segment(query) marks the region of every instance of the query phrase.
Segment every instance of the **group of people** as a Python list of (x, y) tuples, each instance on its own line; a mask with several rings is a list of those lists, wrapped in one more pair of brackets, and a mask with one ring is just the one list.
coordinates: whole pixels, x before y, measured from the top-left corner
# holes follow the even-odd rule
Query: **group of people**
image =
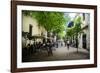
[(23, 49), (23, 55), (29, 55), (41, 52), (43, 50), (47, 51), (48, 55), (48, 56), (53, 55), (52, 48), (54, 45), (51, 41), (46, 41), (48, 42), (34, 42), (33, 44), (29, 44), (25, 47)]
[[(43, 42), (35, 42), (31, 44), (32, 43), (28, 43), (25, 47), (23, 47), (22, 55), (25, 56), (37, 53), (41, 52), (43, 50), (47, 51), (48, 56), (53, 55), (53, 51), (52, 53), (53, 47), (58, 48), (59, 46), (59, 42), (55, 41), (57, 42), (50, 41), (52, 40), (46, 40), (48, 41), (43, 40)], [(62, 42), (66, 45), (64, 46), (67, 47), (69, 51), (70, 41), (68, 40)], [(24, 40), (24, 42), (25, 42), (25, 41)]]

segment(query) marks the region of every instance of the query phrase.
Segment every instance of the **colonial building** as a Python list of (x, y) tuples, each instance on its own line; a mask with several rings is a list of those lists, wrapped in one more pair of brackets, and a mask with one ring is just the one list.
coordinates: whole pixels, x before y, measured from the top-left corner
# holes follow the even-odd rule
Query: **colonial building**
[(81, 17), (82, 17), (82, 22), (81, 26), (82, 32), (80, 36), (79, 37), (79, 48), (90, 49), (90, 15), (87, 13), (83, 13)]
[[(25, 40), (21, 40), (24, 41), (24, 43), (31, 43), (35, 41), (35, 42), (39, 42), (39, 41), (42, 42), (42, 37), (47, 37), (47, 31), (42, 27), (38, 25), (38, 23), (36, 19), (30, 16), (26, 16), (26, 15), (22, 14), (22, 36), (23, 36), (23, 39), (26, 39), (27, 40), (27, 42)], [(31, 37), (31, 40), (28, 38)], [(24, 35), (23, 35), (24, 34)], [(22, 44), (23, 44), (23, 43)]]

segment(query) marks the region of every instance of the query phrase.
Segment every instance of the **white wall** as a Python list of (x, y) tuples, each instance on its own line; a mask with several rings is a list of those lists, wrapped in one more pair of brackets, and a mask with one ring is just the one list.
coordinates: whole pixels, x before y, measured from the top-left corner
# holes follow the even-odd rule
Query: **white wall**
[(23, 27), (22, 25), (22, 31), (27, 32), (29, 32), (29, 25), (32, 25), (32, 36), (41, 36), (42, 31), (43, 33), (47, 31), (42, 27), (40, 26), (39, 28), (38, 23), (38, 21), (34, 18), (30, 16), (25, 16), (23, 13), (22, 18), (22, 23)]
[[(24, 32), (29, 32), (29, 26), (31, 23), (32, 27), (32, 36), (35, 35), (36, 35), (40, 34), (37, 21), (35, 20), (37, 19), (31, 18), (33, 17), (23, 15), (22, 20), (23, 23), (21, 24), (23, 24), (22, 29)], [(33, 29), (34, 29), (34, 30), (33, 31)]]
[[(10, 73), (10, 49), (11, 51), (10, 44), (11, 46), (10, 41), (10, 31), (11, 27), (10, 26), (10, 21), (11, 17), (10, 16), (10, 0), (0, 0), (0, 73)], [(77, 69), (62, 70), (49, 71), (35, 72), (33, 73), (56, 73), (54, 72), (59, 73), (99, 73), (100, 71), (100, 67), (98, 64), (98, 67), (96, 68)], [(99, 6), (100, 1), (98, 0), (47, 0), (46, 1), (51, 2), (56, 2), (69, 3), (73, 3), (82, 4), (97, 5), (97, 3), (99, 7), (98, 10), (98, 14), (99, 12), (98, 17), (99, 20), (100, 18), (100, 4)], [(99, 65), (100, 63), (100, 53), (98, 53), (98, 63)], [(100, 32), (100, 25), (98, 25), (98, 32)], [(98, 52), (100, 51), (100, 46), (98, 43)], [(33, 0), (34, 1), (44, 1), (46, 0)], [(98, 33), (98, 37), (100, 37), (100, 33)], [(97, 23), (100, 24), (100, 22)], [(100, 40), (100, 38), (97, 39)], [(100, 41), (98, 42), (99, 44), (100, 42)]]

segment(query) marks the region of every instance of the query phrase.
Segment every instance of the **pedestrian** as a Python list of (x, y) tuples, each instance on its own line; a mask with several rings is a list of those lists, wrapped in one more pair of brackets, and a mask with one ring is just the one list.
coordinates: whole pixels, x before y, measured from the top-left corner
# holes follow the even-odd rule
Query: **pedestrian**
[(27, 47), (27, 54), (29, 57), (30, 53), (30, 44), (28, 44)]
[(67, 47), (69, 51), (69, 47), (70, 43), (68, 39), (67, 43)]
[(50, 40), (47, 42), (48, 50), (48, 56), (49, 56), (53, 55), (52, 50), (52, 42)]

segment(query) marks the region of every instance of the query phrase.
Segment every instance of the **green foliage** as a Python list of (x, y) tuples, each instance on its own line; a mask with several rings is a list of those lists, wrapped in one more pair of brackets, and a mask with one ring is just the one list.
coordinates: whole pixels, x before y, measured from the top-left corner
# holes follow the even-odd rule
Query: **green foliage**
[(70, 29), (67, 30), (67, 35), (68, 37), (72, 37), (74, 34), (74, 28)]
[(66, 33), (67, 32), (63, 31), (59, 33), (58, 34), (59, 38), (64, 38)]
[(82, 22), (82, 17), (81, 16), (77, 16), (74, 20), (74, 23), (77, 24), (81, 24)]
[(81, 16), (77, 16), (74, 21), (75, 25), (74, 29), (77, 36), (81, 31), (82, 18)]
[(74, 27), (69, 29), (67, 29), (67, 34), (65, 34), (69, 37), (76, 36), (78, 36), (78, 34), (82, 33), (81, 28), (82, 20), (81, 16), (77, 16), (73, 21), (74, 21)]
[(77, 35), (81, 33), (81, 32), (82, 17), (81, 16), (77, 16), (73, 21), (74, 23), (74, 27), (70, 29), (67, 28), (66, 25), (71, 19), (69, 15), (66, 13), (67, 14), (60, 12), (54, 12), (40, 11), (25, 11), (27, 10), (23, 11), (23, 14), (27, 15), (25, 16), (30, 16), (37, 19), (38, 23), (39, 23), (38, 26), (40, 26), (44, 27), (47, 31), (48, 32), (52, 32), (57, 34), (61, 37), (65, 36), (64, 35), (63, 31), (66, 30), (66, 33), (67, 37), (71, 37), (75, 35), (75, 36), (79, 36)]
[(65, 20), (63, 14), (64, 13), (54, 12), (37, 12), (37, 15), (35, 15), (37, 20), (38, 20), (40, 26), (43, 26), (47, 31), (52, 32), (53, 31), (58, 32), (62, 31), (62, 30), (64, 27)]
[(67, 17), (64, 17), (64, 13), (60, 12), (53, 12), (39, 11), (24, 11), (22, 12), (26, 15), (33, 16), (31, 17), (36, 18), (39, 24), (37, 25), (44, 27), (48, 32), (52, 32), (58, 34), (58, 33), (62, 33), (63, 30), (64, 32), (66, 21), (68, 21)]

